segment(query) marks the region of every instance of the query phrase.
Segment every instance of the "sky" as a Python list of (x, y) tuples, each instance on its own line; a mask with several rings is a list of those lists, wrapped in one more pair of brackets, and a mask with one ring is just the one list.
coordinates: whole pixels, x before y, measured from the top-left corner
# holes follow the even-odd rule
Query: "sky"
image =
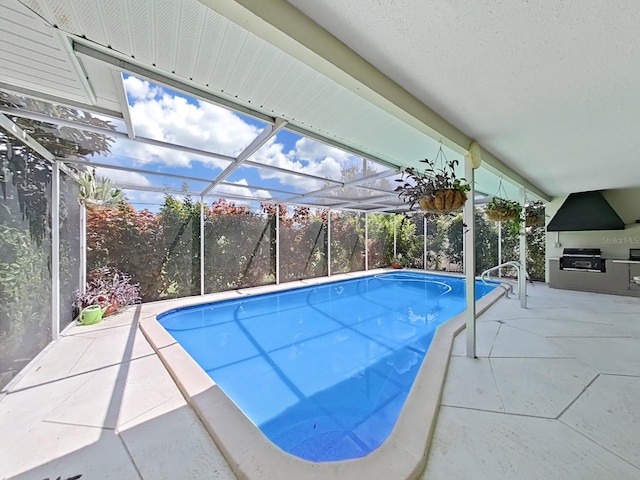
[[(123, 80), (128, 100), (130, 114), (136, 135), (233, 157), (241, 153), (260, 133), (267, 125), (262, 121), (189, 96), (136, 77), (124, 75)], [(362, 164), (362, 158), (286, 130), (282, 130), (249, 158), (256, 162), (336, 180), (342, 180), (342, 169)], [(109, 154), (92, 156), (94, 161), (198, 178), (215, 179), (229, 163), (220, 159), (173, 150), (124, 139), (116, 139)], [(286, 198), (327, 186), (325, 182), (266, 169), (243, 165), (226, 178), (235, 186), (219, 186), (216, 191), (249, 196), (257, 200), (272, 197)], [(156, 186), (181, 190), (185, 181), (155, 175), (104, 169), (98, 169), (98, 174), (110, 178), (113, 182), (144, 187)], [(126, 190), (127, 198), (142, 209), (152, 203), (162, 204), (163, 193)], [(200, 192), (207, 186), (206, 182), (189, 181), (186, 190)], [(369, 171), (381, 171), (387, 168), (368, 162)], [(277, 193), (273, 190), (282, 190), (290, 194)]]

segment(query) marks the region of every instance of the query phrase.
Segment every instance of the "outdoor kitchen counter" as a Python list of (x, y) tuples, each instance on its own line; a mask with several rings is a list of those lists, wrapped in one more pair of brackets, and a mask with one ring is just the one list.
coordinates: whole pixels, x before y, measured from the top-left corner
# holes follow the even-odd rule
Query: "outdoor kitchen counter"
[(632, 278), (640, 275), (640, 262), (620, 259), (606, 259), (606, 272), (577, 271), (561, 270), (559, 266), (559, 258), (549, 258), (549, 286), (553, 288), (574, 290), (591, 292), (640, 297), (640, 286), (631, 282)]

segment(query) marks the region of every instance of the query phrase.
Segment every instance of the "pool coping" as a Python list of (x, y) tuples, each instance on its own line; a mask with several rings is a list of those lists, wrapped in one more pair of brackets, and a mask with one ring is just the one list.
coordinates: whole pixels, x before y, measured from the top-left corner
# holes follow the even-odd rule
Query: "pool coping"
[[(440, 404), (442, 392), (455, 336), (465, 328), (464, 312), (452, 318), (438, 328), (392, 432), (380, 447), (364, 457), (349, 460), (317, 463), (295, 457), (276, 446), (254, 425), (195, 361), (157, 321), (156, 315), (175, 308), (166, 304), (157, 314), (140, 320), (139, 327), (167, 369), (179, 389), (201, 420), (238, 479), (296, 478), (300, 480), (330, 478), (337, 480), (358, 478), (377, 479), (414, 479), (423, 471)], [(373, 271), (353, 273), (270, 286), (250, 288), (218, 295), (215, 299), (211, 297), (193, 297), (180, 299), (180, 306), (190, 306), (242, 296), (249, 296), (360, 277), (399, 270), (381, 269)], [(483, 313), (504, 294), (504, 289), (496, 288), (476, 303), (477, 317)], [(444, 274), (440, 272), (416, 270), (422, 273)]]

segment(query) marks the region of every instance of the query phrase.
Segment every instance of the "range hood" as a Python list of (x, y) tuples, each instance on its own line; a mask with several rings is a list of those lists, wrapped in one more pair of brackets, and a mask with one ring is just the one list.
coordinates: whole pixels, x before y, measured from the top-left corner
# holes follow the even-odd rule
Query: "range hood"
[(570, 231), (618, 230), (625, 229), (625, 224), (619, 216), (604, 197), (601, 191), (589, 191), (570, 194), (547, 226), (547, 231), (553, 232)]

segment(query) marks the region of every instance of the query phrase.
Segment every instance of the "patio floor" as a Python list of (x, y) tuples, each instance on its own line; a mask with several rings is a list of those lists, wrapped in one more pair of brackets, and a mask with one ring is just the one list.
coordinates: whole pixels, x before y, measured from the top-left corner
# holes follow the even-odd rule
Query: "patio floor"
[[(455, 341), (436, 428), (423, 479), (633, 479), (640, 478), (640, 299), (550, 289), (542, 283), (529, 286), (529, 309), (520, 309), (518, 299), (503, 299), (478, 318), (478, 360), (464, 357), (464, 331)], [(45, 351), (0, 401), (0, 479), (64, 479), (82, 474), (82, 479), (232, 479), (234, 474), (137, 327), (138, 321), (174, 307), (203, 301), (199, 297), (135, 306), (94, 326), (75, 326)], [(247, 294), (249, 290), (207, 296), (205, 300)]]

